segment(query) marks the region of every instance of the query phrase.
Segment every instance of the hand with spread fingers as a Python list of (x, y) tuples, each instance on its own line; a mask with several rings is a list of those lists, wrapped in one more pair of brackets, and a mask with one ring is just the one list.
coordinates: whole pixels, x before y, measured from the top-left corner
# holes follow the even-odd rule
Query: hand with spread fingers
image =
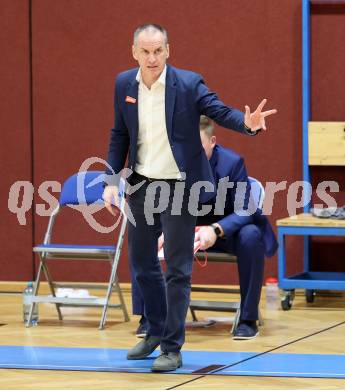
[(277, 113), (277, 109), (273, 109), (266, 111), (262, 111), (262, 110), (265, 105), (267, 101), (267, 99), (263, 99), (256, 109), (253, 113), (250, 112), (250, 108), (246, 104), (245, 109), (244, 122), (247, 127), (251, 129), (252, 132), (263, 129), (264, 130), (266, 130), (265, 118), (270, 115)]

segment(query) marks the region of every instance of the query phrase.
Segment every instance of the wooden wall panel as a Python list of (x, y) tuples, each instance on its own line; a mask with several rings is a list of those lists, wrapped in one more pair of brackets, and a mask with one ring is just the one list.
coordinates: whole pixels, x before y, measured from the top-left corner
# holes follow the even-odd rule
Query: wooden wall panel
[[(219, 129), (219, 141), (244, 155), (250, 174), (264, 181), (297, 180), (301, 174), (301, 146), (299, 137), (292, 136), (298, 129), (300, 121), (300, 2), (280, 1), (217, 1), (217, 7), (210, 1), (162, 2), (157, 0), (124, 2), (102, 1), (102, 6), (95, 0), (73, 1), (36, 0), (34, 4), (33, 22), (35, 89), (35, 174), (38, 182), (45, 180), (61, 180), (77, 169), (85, 158), (92, 156), (105, 157), (109, 134), (113, 121), (113, 81), (116, 74), (135, 65), (130, 53), (132, 34), (137, 25), (150, 20), (166, 26), (170, 36), (171, 55), (170, 63), (181, 68), (191, 69), (202, 74), (210, 87), (217, 91), (224, 101), (241, 109), (247, 104), (254, 108), (263, 97), (269, 98), (268, 106), (278, 108), (280, 115), (270, 120), (268, 132), (254, 139)], [(286, 214), (283, 192), (277, 196), (273, 211), (272, 222)], [(46, 221), (36, 217), (36, 242), (41, 239)], [(231, 276), (225, 276), (219, 267), (214, 273), (214, 282), (227, 282)], [(267, 273), (276, 273), (276, 258), (268, 262)], [(206, 281), (205, 272), (196, 269), (195, 281)], [(127, 265), (124, 260), (121, 265), (121, 276), (128, 278)], [(56, 236), (61, 240), (67, 233), (61, 229)], [(83, 231), (82, 238), (88, 241), (92, 237)], [(101, 278), (105, 275), (100, 272), (91, 274)], [(100, 241), (105, 242), (110, 238), (101, 236)]]
[[(130, 2), (107, 0), (32, 0), (33, 90), (33, 158), (31, 158), (30, 140), (28, 22), (28, 1), (3, 1), (5, 33), (2, 37), (1, 51), (7, 53), (3, 68), (9, 76), (2, 76), (2, 92), (7, 99), (3, 124), (6, 142), (0, 158), (4, 160), (6, 189), (1, 191), (2, 206), (6, 199), (10, 184), (19, 178), (30, 179), (31, 161), (34, 168), (35, 190), (45, 180), (62, 181), (77, 170), (85, 159), (92, 156), (105, 158), (109, 139), (109, 131), (113, 124), (113, 93), (114, 79), (117, 73), (136, 65), (131, 56), (131, 42), (133, 30), (143, 22), (158, 22), (169, 30), (172, 65), (202, 73), (209, 86), (217, 92), (223, 101), (243, 110), (246, 103), (253, 109), (263, 97), (269, 98), (268, 107), (276, 107), (280, 113), (269, 121), (268, 131), (255, 138), (246, 137), (218, 128), (218, 141), (244, 155), (249, 173), (265, 183), (287, 181), (287, 186), (302, 177), (301, 108), (301, 1), (281, 0), (244, 1), (239, 0), (210, 2), (206, 0), (192, 0), (185, 2), (150, 0), (145, 2), (134, 0)], [(329, 44), (328, 32), (342, 33), (333, 21), (342, 21), (343, 16), (339, 12), (334, 16), (314, 9), (312, 20), (313, 47), (316, 39), (317, 51), (311, 55), (317, 57), (312, 76), (312, 110), (313, 120), (342, 120), (342, 75), (334, 58), (338, 59), (335, 43)], [(28, 269), (32, 269), (31, 252), (31, 225), (20, 227), (12, 214), (5, 210), (5, 219), (1, 226), (1, 232), (8, 256), (15, 256), (16, 262), (24, 253)], [(94, 234), (80, 216), (74, 224), (71, 209), (59, 221), (54, 239), (58, 241), (95, 242), (105, 243), (113, 241), (113, 235)], [(211, 272), (195, 267), (194, 282), (225, 283), (236, 280), (236, 271), (226, 266), (214, 265)], [(59, 279), (106, 280), (105, 269), (97, 265), (87, 270), (74, 264), (72, 271), (66, 272), (64, 266), (57, 267), (56, 274)], [(276, 194), (270, 221), (287, 216), (287, 189)], [(301, 257), (301, 241), (293, 238), (288, 243), (291, 271), (299, 270)], [(35, 243), (41, 242), (48, 218), (35, 215)], [(277, 258), (267, 260), (266, 275), (275, 275), (277, 271)], [(125, 252), (120, 268), (120, 279), (128, 280), (129, 275)], [(104, 212), (99, 218), (105, 224), (110, 225), (113, 219)], [(343, 172), (323, 172), (343, 180)], [(15, 237), (23, 244), (19, 247), (10, 241), (8, 237)], [(335, 71), (338, 79), (334, 80), (331, 72)], [(43, 203), (37, 195), (34, 202)], [(325, 179), (319, 173), (316, 180)], [(318, 63), (320, 55), (324, 59)]]
[(1, 247), (0, 264), (0, 280), (30, 280), (33, 274), (32, 247), (32, 224), (31, 209), (25, 213), (26, 222), (20, 225), (15, 214), (11, 213), (8, 208), (9, 191), (13, 183), (17, 181), (31, 181), (31, 159), (30, 110), (29, 40), (29, 15), (28, 0), (1, 0), (0, 7), (0, 22), (1, 26), (0, 43), (1, 54), (0, 59), (0, 100), (1, 104), (0, 111), (1, 124), (0, 165), (1, 178), (0, 189), (0, 243)]

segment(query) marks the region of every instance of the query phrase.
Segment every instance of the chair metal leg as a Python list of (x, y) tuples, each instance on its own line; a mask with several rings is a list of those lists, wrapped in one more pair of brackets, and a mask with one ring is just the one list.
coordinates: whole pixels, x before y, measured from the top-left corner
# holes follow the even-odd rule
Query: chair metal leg
[(115, 268), (115, 259), (113, 263), (111, 261), (112, 270), (108, 285), (105, 301), (102, 312), (101, 320), (100, 321), (99, 328), (100, 330), (104, 329), (106, 318), (107, 311), (109, 303), (110, 298), (111, 296), (115, 278), (117, 265), (117, 263)]
[(259, 326), (263, 326), (264, 325), (264, 321), (260, 310), (259, 308), (258, 315), (259, 318), (258, 319)]
[(240, 305), (239, 307), (236, 311), (235, 317), (232, 326), (230, 333), (233, 334), (234, 334), (235, 331), (238, 325), (240, 317), (241, 312)]
[[(38, 271), (35, 283), (34, 285), (33, 296), (36, 296), (37, 294), (40, 282), (41, 275), (43, 267), (42, 259), (40, 262)], [(27, 327), (31, 327), (31, 323), (34, 307), (35, 303), (33, 302), (31, 302), (29, 314), (27, 321), (25, 325)]]
[(103, 329), (106, 319), (106, 315), (113, 287), (117, 287), (119, 298), (121, 303), (121, 307), (123, 312), (125, 321), (128, 322), (129, 318), (127, 310), (122, 294), (122, 292), (118, 283), (116, 274), (117, 272), (117, 268), (122, 248), (124, 239), (124, 235), (126, 227), (127, 222), (127, 218), (123, 212), (123, 208), (126, 202), (122, 201), (121, 208), (122, 216), (123, 220), (121, 226), (119, 234), (119, 238), (117, 244), (116, 252), (114, 258), (109, 258), (112, 269), (107, 292), (106, 296), (106, 300), (103, 308), (102, 315), (99, 327), (99, 329)]
[[(42, 260), (43, 269), (49, 286), (49, 288), (53, 297), (56, 297), (55, 290), (49, 270), (45, 262)], [(62, 320), (63, 318), (59, 303), (57, 303), (55, 304), (58, 315), (59, 320)]]
[(107, 292), (100, 322), (99, 327), (100, 330), (104, 329), (105, 322), (106, 320), (106, 316), (110, 298), (112, 293), (112, 292), (114, 285), (117, 289), (121, 306), (124, 316), (125, 321), (128, 322), (129, 318), (127, 310), (124, 299), (123, 298), (122, 292), (118, 283), (116, 274), (117, 270), (117, 266), (119, 258), (120, 257), (117, 253), (113, 262), (111, 261), (112, 270), (111, 275), (109, 281)]
[(198, 321), (197, 317), (195, 313), (195, 310), (193, 308), (189, 307), (190, 309), (193, 321), (193, 322), (197, 322)]
[(102, 310), (102, 314), (100, 322), (99, 327), (98, 329), (100, 330), (104, 329), (106, 318), (107, 311), (111, 294), (112, 292), (112, 285), (113, 284), (109, 283), (106, 296), (104, 305)]

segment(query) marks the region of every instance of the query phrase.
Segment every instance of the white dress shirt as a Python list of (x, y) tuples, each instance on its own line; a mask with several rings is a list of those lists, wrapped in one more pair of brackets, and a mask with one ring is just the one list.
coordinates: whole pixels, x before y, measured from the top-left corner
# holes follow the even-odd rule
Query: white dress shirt
[(142, 80), (140, 68), (135, 79), (139, 82), (138, 97), (138, 116), (139, 126), (137, 146), (137, 158), (135, 171), (144, 176), (157, 179), (177, 179), (181, 177), (180, 173), (173, 155), (168, 138), (166, 125), (165, 108), (166, 70), (166, 66), (157, 81), (148, 89)]

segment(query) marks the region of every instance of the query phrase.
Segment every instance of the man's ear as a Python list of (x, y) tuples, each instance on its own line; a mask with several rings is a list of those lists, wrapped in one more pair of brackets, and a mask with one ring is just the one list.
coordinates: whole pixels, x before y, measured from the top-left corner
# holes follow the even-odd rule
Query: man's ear
[(167, 58), (169, 58), (170, 54), (170, 49), (169, 44), (166, 45), (167, 53)]
[(211, 143), (213, 148), (216, 144), (216, 137), (214, 134), (211, 138)]
[(132, 47), (132, 55), (135, 60), (138, 60), (136, 50), (136, 48), (133, 44)]

